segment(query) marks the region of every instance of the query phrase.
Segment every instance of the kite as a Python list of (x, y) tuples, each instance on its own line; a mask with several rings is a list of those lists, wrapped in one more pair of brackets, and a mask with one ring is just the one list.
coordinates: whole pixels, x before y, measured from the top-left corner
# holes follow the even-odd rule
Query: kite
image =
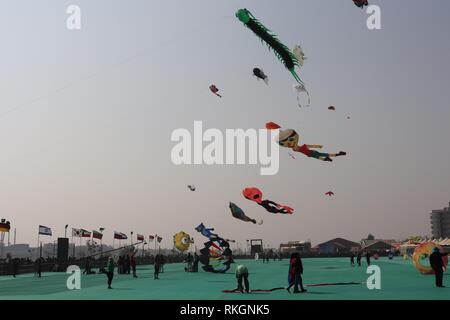
[(328, 192), (327, 192), (324, 194), (330, 196), (328, 197), (334, 196), (334, 192), (330, 191)]
[(211, 232), (214, 231), (214, 228), (206, 228), (202, 222), (201, 224), (196, 227), (195, 230), (201, 233), (201, 234), (209, 239), (218, 237), (218, 235)]
[(282, 128), (279, 125), (273, 122), (268, 122), (269, 123), (266, 123), (265, 127), (267, 128), (265, 129), (272, 130)]
[(230, 269), (232, 263), (234, 262), (232, 256), (232, 251), (229, 244), (230, 240), (223, 239), (216, 234), (212, 234), (210, 231), (215, 229), (211, 228), (206, 228), (202, 223), (197, 227), (195, 229), (210, 240), (204, 243), (204, 248), (200, 249), (200, 254), (199, 261), (203, 264), (202, 269), (207, 272), (218, 273), (224, 273)]
[(251, 217), (246, 216), (242, 209), (240, 208), (235, 204), (231, 202), (229, 203), (229, 207), (231, 211), (232, 216), (237, 219), (241, 220), (245, 222), (252, 222), (253, 224), (257, 224), (261, 225), (263, 224), (263, 220), (261, 219), (257, 221), (254, 219), (249, 218)]
[(257, 188), (252, 187), (254, 188), (245, 188), (242, 192), (244, 197), (247, 199), (255, 202), (266, 209), (269, 212), (276, 214), (278, 213), (283, 214), (292, 214), (294, 211), (294, 209), (284, 205), (281, 205), (277, 203), (270, 200), (262, 200), (262, 196), (263, 196), (262, 192)]
[(334, 111), (337, 109), (333, 106), (330, 106), (329, 105), (328, 110)]
[[(429, 257), (432, 253), (434, 248), (441, 248), (441, 247), (432, 242), (426, 242), (418, 245), (415, 249), (412, 257), (413, 263), (417, 270), (422, 274), (434, 274), (434, 271), (427, 260), (429, 260)], [(446, 255), (443, 259), (443, 263), (446, 268), (448, 262), (448, 258)], [(427, 261), (424, 263), (422, 262)]]
[(300, 63), (296, 55), (292, 52), (282, 43), (277, 39), (275, 35), (270, 34), (270, 31), (256, 19), (249, 10), (245, 9), (239, 9), (236, 13), (236, 17), (248, 28), (256, 34), (260, 39), (266, 43), (269, 49), (273, 50), (276, 56), (284, 65), (290, 72), (295, 79), (299, 84), (303, 84), (303, 82), (297, 74), (295, 70), (295, 66), (300, 67)]
[(259, 81), (259, 79), (263, 80), (268, 86), (268, 76), (266, 75), (265, 74), (263, 70), (259, 68), (254, 68), (253, 71), (254, 76), (256, 76)]
[(368, 0), (353, 0), (354, 4), (358, 7), (363, 9), (364, 6), (368, 6), (369, 5)]
[(193, 185), (189, 185), (187, 186), (191, 191), (195, 191), (196, 189), (197, 188)]
[(307, 104), (303, 106), (305, 107), (309, 107), (310, 105), (310, 97), (309, 93), (305, 87), (304, 84), (294, 84), (293, 87), (297, 94), (297, 102), (299, 107), (301, 108), (303, 107), (301, 103), (300, 102), (300, 94), (302, 93), (306, 93), (308, 100)]
[[(307, 287), (311, 287), (330, 286), (353, 285), (357, 285), (366, 284), (366, 282), (338, 282), (336, 283), (326, 283), (308, 284), (304, 285)], [(259, 292), (263, 293), (267, 293), (279, 290), (284, 290), (287, 288), (283, 287), (275, 287), (277, 288), (265, 289), (256, 289), (250, 290), (250, 293)], [(223, 293), (241, 293), (241, 291), (237, 289), (234, 289), (230, 290), (222, 290)]]
[(175, 248), (176, 248), (182, 252), (184, 252), (188, 250), (190, 246), (193, 242), (193, 240), (190, 236), (190, 235), (182, 231), (177, 233), (173, 236), (173, 240)]
[(210, 85), (209, 89), (210, 89), (212, 93), (221, 98), (223, 97), (218, 93), (219, 91), (219, 89), (213, 84), (211, 85)]
[(340, 156), (345, 156), (346, 152), (341, 151), (338, 153), (322, 153), (315, 150), (310, 150), (318, 148), (319, 149), (323, 147), (322, 145), (310, 145), (304, 144), (300, 146), (298, 145), (300, 137), (295, 130), (291, 129), (281, 130), (278, 138), (278, 142), (280, 146), (292, 149), (293, 151), (302, 153), (309, 157), (317, 159), (324, 161), (330, 161), (328, 162), (334, 161), (330, 158)]

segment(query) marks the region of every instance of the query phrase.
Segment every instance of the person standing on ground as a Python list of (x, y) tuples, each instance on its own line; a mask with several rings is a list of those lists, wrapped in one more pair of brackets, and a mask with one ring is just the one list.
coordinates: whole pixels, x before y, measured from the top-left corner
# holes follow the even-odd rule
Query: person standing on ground
[[(301, 259), (298, 253), (294, 252), (291, 256), (288, 276), (289, 280), (289, 285), (286, 289), (290, 294), (290, 289), (293, 285), (294, 287), (294, 293), (304, 292), (308, 291), (303, 287), (302, 275), (303, 271), (303, 267)], [(300, 292), (299, 289), (299, 285), (300, 287)]]
[(159, 279), (160, 267), (161, 263), (161, 259), (159, 254), (158, 253), (155, 257), (154, 264), (154, 280)]
[(366, 261), (368, 266), (370, 266), (371, 262), (370, 260), (371, 256), (369, 251), (367, 251), (366, 254)]
[(136, 271), (136, 260), (134, 254), (133, 254), (130, 259), (130, 264), (132, 271), (133, 277), (136, 278), (137, 278)]
[(114, 270), (115, 266), (114, 261), (112, 257), (109, 257), (107, 264), (107, 279), (108, 289), (112, 289), (112, 287), (111, 286), (114, 274)]
[(354, 260), (355, 256), (353, 252), (351, 252), (350, 255), (350, 262), (352, 267), (354, 267), (355, 262)]
[(357, 263), (360, 268), (361, 266), (361, 264), (362, 254), (360, 250), (357, 255)]
[(443, 275), (445, 268), (443, 260), (443, 257), (448, 255), (450, 253), (441, 253), (439, 249), (440, 248), (434, 247), (432, 253), (429, 257), (430, 265), (434, 271), (435, 277), (435, 283), (436, 287), (445, 287), (443, 284)]
[(237, 286), (238, 290), (242, 293), (244, 293), (244, 288), (243, 283), (244, 281), (245, 288), (245, 292), (248, 293), (249, 293), (249, 287), (248, 274), (248, 270), (246, 266), (242, 265), (238, 265), (236, 268), (236, 272), (235, 273), (237, 281)]

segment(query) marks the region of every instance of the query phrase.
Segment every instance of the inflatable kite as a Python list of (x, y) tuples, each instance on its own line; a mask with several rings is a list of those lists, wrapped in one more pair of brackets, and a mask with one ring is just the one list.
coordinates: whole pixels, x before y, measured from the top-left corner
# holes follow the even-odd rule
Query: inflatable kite
[(273, 130), (281, 128), (279, 125), (273, 122), (267, 122), (265, 126), (267, 130)]
[(195, 191), (196, 189), (197, 188), (193, 185), (189, 185), (187, 186), (191, 191)]
[(229, 203), (229, 207), (231, 211), (232, 216), (235, 218), (245, 222), (252, 222), (252, 223), (261, 225), (263, 224), (263, 220), (261, 219), (257, 221), (254, 219), (249, 218), (251, 217), (246, 216), (242, 209), (240, 208), (235, 204), (231, 202)]
[(303, 84), (303, 82), (300, 78), (295, 71), (295, 66), (299, 67), (300, 63), (296, 55), (292, 52), (282, 43), (275, 37), (277, 36), (271, 34), (269, 30), (256, 19), (249, 10), (245, 9), (239, 9), (236, 13), (236, 17), (248, 28), (256, 34), (261, 40), (267, 44), (269, 50), (273, 50), (276, 56), (284, 65), (290, 72), (295, 79), (299, 84)]
[(193, 242), (193, 240), (190, 236), (190, 235), (182, 231), (177, 233), (173, 236), (173, 240), (175, 248), (176, 248), (182, 252), (184, 252), (188, 250), (190, 246)]
[(212, 234), (210, 231), (215, 229), (211, 228), (206, 228), (202, 223), (197, 227), (195, 229), (210, 240), (204, 243), (204, 247), (200, 251), (199, 261), (203, 264), (202, 269), (207, 272), (218, 273), (224, 273), (230, 269), (232, 263), (234, 262), (232, 256), (232, 250), (230, 249), (229, 240), (224, 239), (220, 237), (216, 234)]
[(263, 195), (261, 191), (257, 188), (252, 187), (254, 188), (245, 188), (242, 192), (244, 197), (247, 199), (255, 202), (266, 209), (269, 212), (276, 214), (278, 213), (283, 214), (292, 214), (294, 211), (294, 209), (287, 206), (276, 203), (270, 200), (262, 200)]
[(281, 130), (278, 138), (278, 142), (280, 146), (288, 148), (293, 150), (293, 151), (302, 153), (308, 157), (330, 162), (334, 160), (330, 159), (333, 157), (343, 156), (346, 155), (346, 152), (341, 151), (338, 153), (322, 153), (315, 150), (310, 149), (319, 149), (323, 147), (322, 145), (310, 145), (304, 144), (300, 146), (298, 145), (300, 137), (295, 130), (291, 129), (286, 130)]
[(259, 81), (259, 79), (263, 80), (268, 86), (268, 76), (266, 75), (265, 74), (263, 70), (259, 68), (254, 68), (253, 71), (254, 76), (256, 76)]
[(334, 193), (331, 191), (327, 192), (324, 194), (330, 196), (328, 197), (334, 196)]
[(353, 0), (354, 3), (357, 7), (362, 8), (365, 6), (368, 6), (369, 5), (368, 0)]
[[(433, 249), (436, 247), (440, 249), (440, 246), (432, 242), (427, 242), (418, 245), (415, 250), (412, 257), (413, 263), (417, 270), (422, 274), (434, 274), (434, 270), (429, 265), (429, 257), (432, 253)], [(443, 257), (444, 266), (447, 266), (448, 262), (448, 256)], [(428, 265), (426, 265), (422, 262), (427, 261)]]
[[(310, 97), (309, 93), (305, 87), (304, 84), (294, 84), (293, 87), (297, 94), (297, 101), (298, 105), (300, 108), (305, 107), (309, 107), (310, 105)], [(300, 101), (300, 94), (303, 94), (301, 93), (306, 93), (308, 100), (307, 105), (306, 103), (303, 107)]]
[(219, 93), (218, 94), (219, 90), (213, 83), (209, 88), (212, 93), (221, 98), (222, 97)]

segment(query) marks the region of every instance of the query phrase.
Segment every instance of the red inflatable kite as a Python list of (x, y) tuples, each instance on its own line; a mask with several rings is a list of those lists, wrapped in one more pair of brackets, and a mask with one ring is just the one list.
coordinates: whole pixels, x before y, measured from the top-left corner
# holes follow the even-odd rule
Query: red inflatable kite
[(252, 187), (254, 188), (245, 188), (242, 192), (244, 197), (247, 199), (255, 202), (266, 209), (269, 212), (276, 214), (278, 213), (283, 214), (292, 214), (294, 211), (294, 209), (284, 205), (281, 205), (272, 201), (268, 200), (264, 200), (262, 199), (263, 195), (261, 191), (257, 188)]

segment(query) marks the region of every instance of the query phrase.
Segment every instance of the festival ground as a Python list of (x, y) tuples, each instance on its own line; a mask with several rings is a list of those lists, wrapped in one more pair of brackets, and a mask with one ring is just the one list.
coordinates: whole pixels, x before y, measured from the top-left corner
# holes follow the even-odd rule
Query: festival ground
[[(214, 274), (201, 271), (197, 273), (184, 273), (185, 264), (168, 264), (158, 280), (153, 280), (153, 266), (138, 266), (138, 278), (134, 278), (130, 275), (114, 275), (113, 290), (106, 289), (106, 278), (105, 274), (84, 275), (81, 279), (81, 290), (67, 290), (66, 283), (68, 273), (44, 273), (41, 279), (30, 274), (20, 275), (15, 279), (10, 276), (0, 277), (0, 300), (14, 299), (99, 300), (122, 299), (191, 299), (219, 300), (232, 299), (243, 300), (247, 299), (258, 300), (270, 299), (279, 300), (301, 300), (356, 299), (450, 299), (450, 288), (434, 288), (434, 276), (421, 275), (414, 267), (411, 261), (404, 261), (399, 257), (395, 257), (393, 261), (383, 258), (371, 262), (381, 268), (381, 290), (369, 290), (366, 285), (367, 277), (365, 260), (362, 267), (351, 267), (348, 258), (325, 258), (303, 259), (304, 269), (304, 284), (311, 284), (357, 282), (362, 284), (336, 285), (306, 287), (309, 292), (300, 294), (289, 294), (285, 289), (266, 293), (241, 294), (237, 293), (222, 293), (223, 289), (233, 289), (237, 286), (233, 270), (237, 264), (233, 264), (229, 272), (225, 274)], [(250, 286), (254, 289), (268, 289), (286, 286), (288, 266), (288, 259), (281, 261), (271, 261), (265, 265), (262, 261), (240, 260), (236, 262), (244, 264), (249, 268)], [(448, 270), (444, 276), (444, 284), (450, 285), (450, 276)]]

